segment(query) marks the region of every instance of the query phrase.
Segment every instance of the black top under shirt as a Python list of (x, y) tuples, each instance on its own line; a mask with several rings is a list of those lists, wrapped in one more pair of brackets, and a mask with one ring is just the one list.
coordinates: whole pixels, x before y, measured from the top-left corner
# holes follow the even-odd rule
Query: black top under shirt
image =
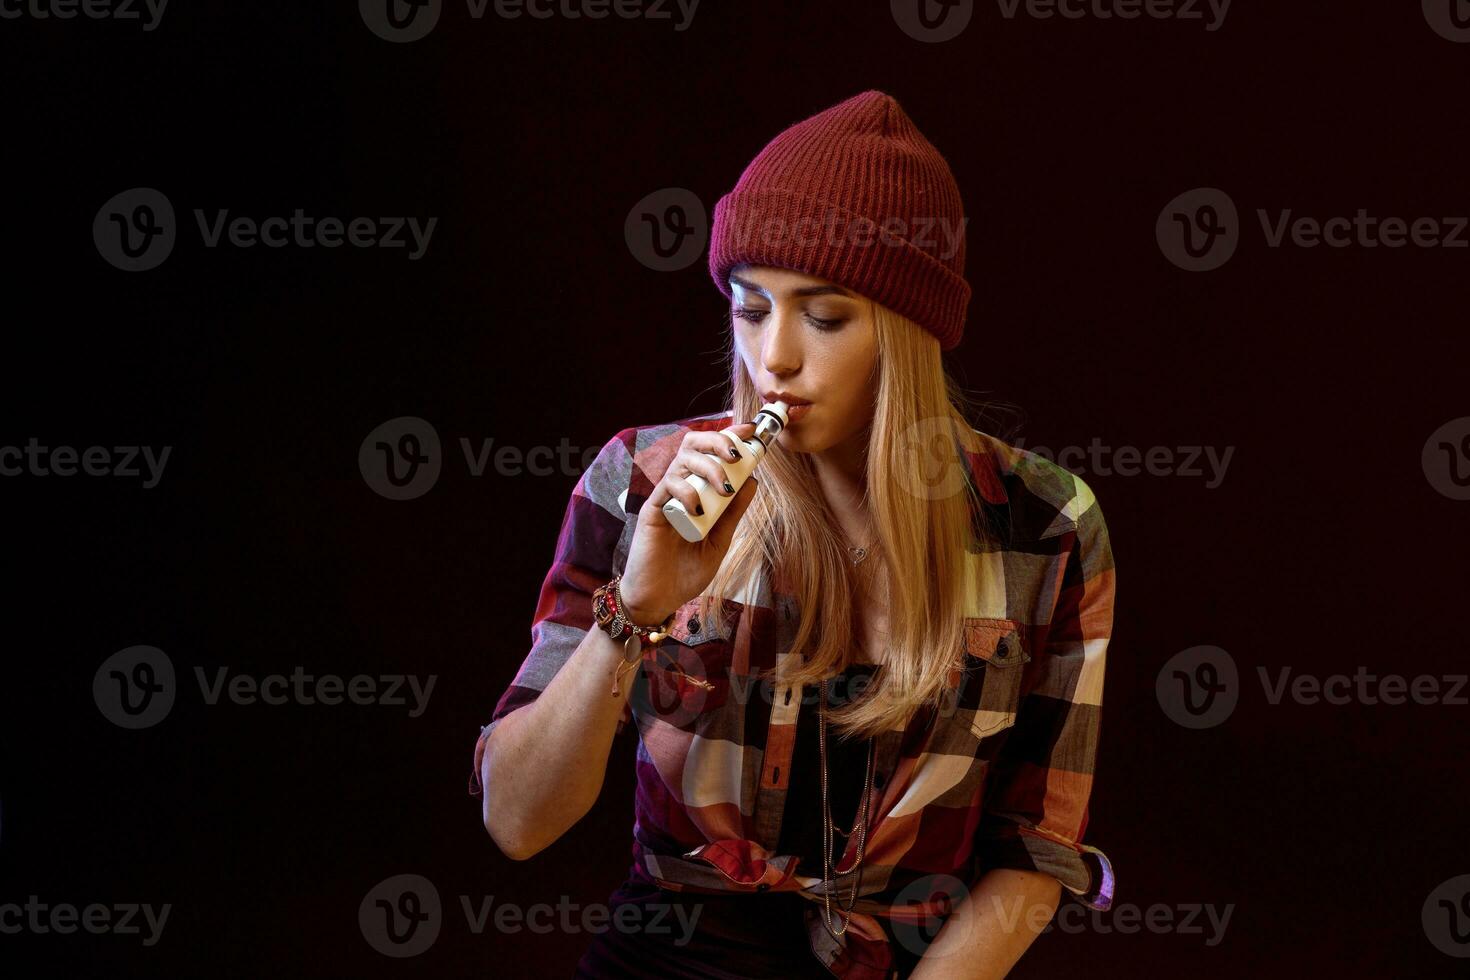
[[(824, 874), (818, 702), (821, 696), (821, 685), (805, 685), (797, 724), (787, 796), (776, 853), (797, 855), (800, 859), (799, 874), (819, 876)], [(828, 722), (827, 743), (829, 797), (832, 820), (840, 830), (851, 830), (857, 816), (866, 770), (868, 747), (867, 738), (841, 738)], [(878, 668), (875, 664), (853, 664), (828, 682), (828, 713), (856, 698)], [(834, 867), (840, 862), (847, 840), (834, 831), (832, 858)], [(886, 775), (874, 769), (873, 788), (881, 789)], [(858, 684), (852, 683), (859, 675), (868, 679)], [(855, 875), (840, 882), (849, 887)]]

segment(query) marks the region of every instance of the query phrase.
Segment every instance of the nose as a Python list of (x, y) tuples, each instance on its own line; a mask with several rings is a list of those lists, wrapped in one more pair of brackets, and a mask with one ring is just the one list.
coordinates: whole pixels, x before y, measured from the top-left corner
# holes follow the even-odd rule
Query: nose
[(769, 373), (780, 378), (787, 377), (800, 369), (801, 363), (799, 311), (783, 311), (778, 304), (765, 318), (765, 327), (761, 335), (761, 355), (762, 367)]

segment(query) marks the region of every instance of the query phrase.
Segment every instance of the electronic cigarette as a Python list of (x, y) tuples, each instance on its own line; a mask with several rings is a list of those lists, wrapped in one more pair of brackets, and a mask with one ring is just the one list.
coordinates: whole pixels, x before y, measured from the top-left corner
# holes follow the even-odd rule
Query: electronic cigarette
[[(763, 459), (769, 445), (788, 424), (788, 407), (785, 402), (777, 401), (763, 406), (756, 414), (754, 434), (748, 439), (743, 439), (736, 434), (733, 427), (721, 430), (741, 455), (738, 461), (708, 453), (720, 463), (737, 494), (758, 463)], [(662, 510), (668, 520), (686, 541), (695, 542), (703, 540), (736, 494), (726, 496), (714, 488), (699, 474), (689, 474), (684, 478), (697, 492), (702, 508), (702, 514), (690, 514), (679, 499), (673, 498), (663, 505)]]

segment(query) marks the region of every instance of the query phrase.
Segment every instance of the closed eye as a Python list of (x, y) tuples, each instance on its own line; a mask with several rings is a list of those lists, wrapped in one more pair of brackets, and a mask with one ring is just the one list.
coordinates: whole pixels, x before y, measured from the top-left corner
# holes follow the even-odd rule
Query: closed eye
[[(770, 311), (766, 310), (749, 308), (741, 306), (732, 309), (732, 316), (758, 325)], [(807, 321), (820, 330), (829, 331), (839, 329), (846, 321), (842, 319), (826, 319), (817, 317), (809, 313), (804, 314)]]

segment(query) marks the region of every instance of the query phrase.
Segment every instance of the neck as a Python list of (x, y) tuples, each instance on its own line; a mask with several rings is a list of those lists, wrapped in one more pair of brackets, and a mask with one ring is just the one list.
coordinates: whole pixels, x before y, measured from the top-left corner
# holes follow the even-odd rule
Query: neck
[(866, 484), (866, 459), (869, 434), (865, 428), (845, 441), (812, 456), (814, 471), (823, 495), (854, 543), (858, 545), (866, 543), (868, 538), (865, 500)]

